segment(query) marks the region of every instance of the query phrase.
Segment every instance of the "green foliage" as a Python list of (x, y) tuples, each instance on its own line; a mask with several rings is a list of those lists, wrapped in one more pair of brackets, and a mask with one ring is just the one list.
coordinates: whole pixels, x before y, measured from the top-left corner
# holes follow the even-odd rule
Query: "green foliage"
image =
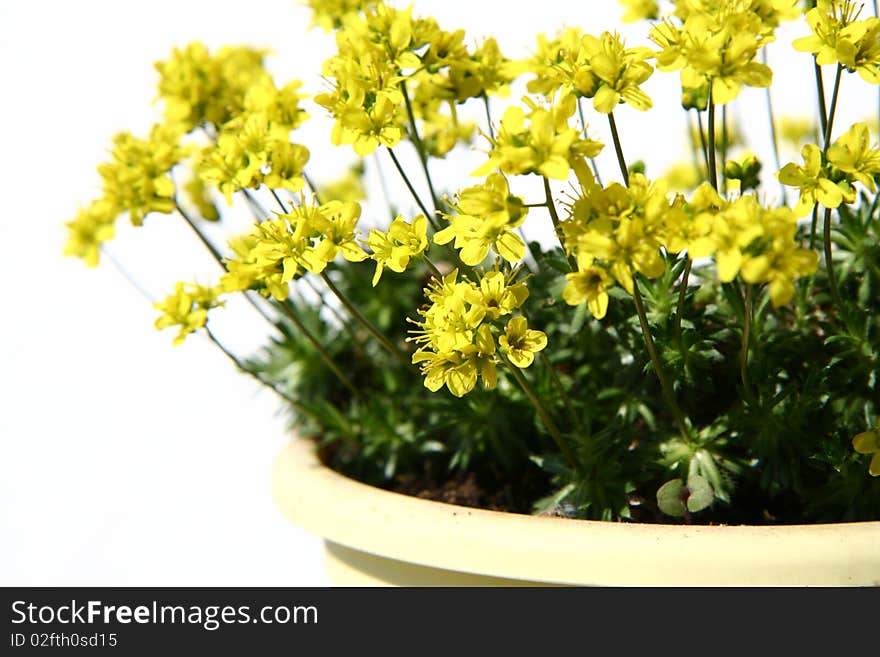
[[(747, 385), (741, 380), (741, 346), (746, 294), (739, 283), (720, 284), (696, 265), (684, 301), (680, 334), (674, 325), (682, 261), (668, 258), (666, 273), (654, 280), (639, 279), (654, 340), (694, 434), (686, 441), (677, 431), (646, 353), (632, 299), (618, 288), (603, 321), (592, 318), (584, 305), (573, 308), (559, 301), (569, 265), (558, 250), (541, 251), (536, 242), (530, 245), (537, 258), (528, 282), (531, 294), (525, 306), (530, 322), (548, 334), (553, 346), (525, 373), (577, 455), (577, 468), (566, 462), (519, 386), (500, 368), (497, 390), (478, 389), (464, 398), (425, 389), (417, 370), (402, 367), (354, 322), (339, 323), (344, 314), (329, 311), (330, 296), (320, 304), (296, 303), (295, 309), (365, 395), (354, 399), (331, 374), (305, 340), (287, 324), (281, 324), (285, 337), (271, 344), (258, 367), (308, 410), (295, 415), (299, 432), (319, 436), (332, 466), (368, 482), (391, 487), (403, 476), (441, 476), (472, 471), (488, 491), (526, 480), (544, 491), (532, 497), (533, 510), (576, 517), (669, 522), (672, 516), (685, 516), (689, 522), (761, 523), (877, 519), (880, 506), (880, 480), (866, 476), (864, 460), (849, 446), (853, 435), (876, 423), (880, 358), (880, 300), (877, 283), (880, 259), (869, 203), (859, 211), (843, 211), (835, 238), (840, 249), (841, 285), (857, 300), (839, 317), (828, 304), (812, 308), (801, 302), (774, 309), (764, 288), (753, 289)], [(394, 343), (411, 354), (406, 332), (431, 274), (416, 267), (373, 288), (365, 267), (340, 266), (330, 273), (339, 288)], [(825, 298), (826, 279), (820, 272), (798, 292)]]

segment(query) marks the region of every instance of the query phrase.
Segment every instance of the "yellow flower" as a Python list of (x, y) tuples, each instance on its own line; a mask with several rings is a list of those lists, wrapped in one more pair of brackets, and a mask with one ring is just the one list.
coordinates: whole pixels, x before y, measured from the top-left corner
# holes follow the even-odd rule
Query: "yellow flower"
[(869, 472), (871, 476), (880, 476), (880, 430), (874, 429), (857, 434), (852, 441), (853, 448), (857, 453), (864, 454), (873, 454), (869, 467)]
[(816, 271), (818, 264), (818, 254), (811, 249), (800, 248), (795, 240), (796, 228), (796, 219), (790, 209), (784, 207), (764, 211), (761, 221), (761, 225), (764, 235), (762, 239), (757, 240), (757, 252), (746, 250), (740, 269), (744, 281), (751, 284), (768, 282), (771, 301), (775, 308), (790, 303), (795, 291), (795, 281), (800, 277), (810, 275)]
[(219, 300), (220, 289), (216, 287), (209, 287), (179, 282), (175, 284), (174, 293), (168, 295), (164, 301), (154, 303), (154, 308), (163, 313), (155, 322), (155, 327), (160, 330), (174, 326), (179, 327), (179, 331), (173, 342), (174, 346), (181, 344), (189, 334), (205, 326), (207, 321), (208, 311), (213, 308), (224, 305), (223, 301)]
[(79, 212), (74, 220), (65, 224), (70, 232), (64, 248), (64, 254), (82, 258), (88, 266), (93, 267), (98, 266), (101, 245), (114, 237), (115, 231), (114, 223), (121, 211), (108, 199), (103, 198), (93, 202)]
[(517, 367), (523, 369), (528, 367), (533, 363), (536, 353), (544, 349), (548, 343), (546, 334), (541, 331), (528, 328), (527, 320), (522, 316), (512, 318), (507, 324), (504, 335), (499, 337), (499, 344), (512, 364)]
[(817, 201), (827, 208), (835, 208), (845, 201), (849, 203), (854, 200), (854, 192), (849, 184), (844, 181), (836, 183), (830, 179), (823, 166), (821, 150), (815, 144), (807, 144), (802, 148), (803, 166), (799, 166), (794, 163), (787, 163), (777, 174), (778, 180), (786, 185), (800, 188), (800, 197), (794, 209), (796, 217), (806, 216), (812, 209)]
[(481, 321), (485, 318), (493, 320), (511, 313), (522, 305), (529, 296), (529, 292), (524, 282), (511, 283), (514, 273), (507, 277), (499, 271), (494, 270), (482, 275), (478, 289), (467, 290), (464, 298), (471, 306), (472, 317)]
[(623, 22), (635, 22), (641, 20), (657, 19), (659, 13), (659, 9), (656, 0), (619, 0), (620, 3), (626, 10), (622, 18)]
[[(578, 158), (596, 156), (603, 147), (601, 143), (582, 138), (577, 130), (569, 125), (568, 121), (576, 109), (576, 98), (572, 95), (567, 95), (556, 105), (549, 110), (535, 105), (529, 98), (523, 98), (531, 110), (527, 116), (521, 107), (511, 106), (504, 113), (495, 139), (491, 141), (493, 147), (486, 162), (471, 174), (475, 176), (485, 175), (497, 169), (509, 174), (536, 173), (553, 179), (564, 180), (568, 178), (572, 161)], [(530, 120), (526, 128), (526, 118)]]
[(131, 222), (137, 226), (142, 225), (145, 216), (151, 212), (170, 213), (175, 209), (175, 186), (170, 174), (172, 169), (184, 156), (184, 150), (179, 144), (181, 133), (179, 126), (159, 124), (153, 126), (148, 139), (139, 139), (126, 132), (117, 134), (113, 140), (112, 162), (99, 165), (98, 171), (102, 178), (104, 196), (123, 212), (128, 211)]
[(567, 304), (574, 306), (586, 302), (593, 317), (601, 320), (606, 314), (609, 300), (607, 290), (614, 284), (604, 268), (591, 264), (587, 264), (588, 258), (578, 262), (577, 271), (566, 274), (567, 284), (563, 292), (563, 298)]
[(165, 102), (167, 121), (181, 124), (185, 133), (205, 122), (218, 128), (243, 110), (245, 95), (255, 84), (269, 79), (269, 74), (263, 67), (264, 51), (243, 47), (223, 47), (213, 57), (204, 45), (194, 41), (184, 49), (175, 49), (168, 60), (156, 63), (155, 67), (160, 74), (159, 95)]
[(487, 257), (490, 247), (507, 262), (515, 263), (522, 259), (525, 253), (525, 245), (521, 238), (513, 231), (523, 223), (528, 211), (521, 198), (510, 195), (507, 179), (502, 174), (494, 173), (488, 176), (485, 183), (463, 190), (459, 195), (457, 208), (460, 214), (446, 217), (452, 225), (434, 234), (434, 242), (443, 245), (455, 239), (454, 247), (461, 250), (460, 256), (464, 264), (474, 266), (480, 263)]
[(386, 267), (397, 273), (405, 271), (409, 264), (411, 259), (420, 255), (428, 248), (427, 229), (427, 218), (423, 215), (417, 215), (410, 225), (399, 214), (392, 222), (387, 232), (376, 230), (371, 231), (368, 238), (368, 244), (373, 254), (369, 256), (377, 262), (372, 282), (373, 287), (378, 283), (383, 272)]
[(645, 61), (653, 53), (647, 48), (626, 48), (623, 41), (618, 34), (604, 33), (599, 37), (585, 35), (582, 40), (586, 63), (589, 72), (596, 77), (598, 83), (592, 96), (594, 107), (598, 112), (610, 114), (620, 102), (624, 102), (642, 111), (652, 108), (652, 102), (645, 92), (638, 87), (653, 74), (653, 67)]
[(874, 180), (874, 176), (880, 173), (880, 149), (871, 148), (870, 136), (867, 124), (863, 123), (856, 123), (843, 135), (836, 140), (829, 148), (827, 156), (828, 161), (832, 166), (845, 173), (851, 178), (861, 183), (872, 192), (876, 191)]

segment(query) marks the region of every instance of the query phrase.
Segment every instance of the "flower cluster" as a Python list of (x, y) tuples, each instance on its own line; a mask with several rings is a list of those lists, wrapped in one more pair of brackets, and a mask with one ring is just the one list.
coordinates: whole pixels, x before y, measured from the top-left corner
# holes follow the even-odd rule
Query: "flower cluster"
[(179, 330), (173, 341), (174, 345), (180, 345), (188, 335), (207, 325), (208, 311), (225, 303), (219, 297), (223, 291), (218, 287), (207, 287), (196, 284), (177, 283), (173, 293), (167, 296), (164, 301), (155, 303), (154, 307), (163, 314), (154, 322), (157, 329), (163, 329), (177, 326)]
[(450, 226), (434, 234), (434, 243), (442, 245), (454, 240), (454, 248), (461, 249), (460, 256), (463, 263), (470, 266), (475, 266), (483, 262), (491, 250), (506, 261), (512, 264), (519, 262), (525, 254), (525, 243), (514, 230), (522, 225), (528, 212), (522, 198), (511, 195), (506, 177), (495, 172), (488, 176), (485, 183), (468, 188), (460, 192), (456, 206), (457, 214), (445, 217), (450, 221)]
[[(598, 518), (655, 517), (683, 507), (719, 522), (798, 521), (800, 516), (877, 518), (880, 471), (876, 394), (880, 371), (880, 224), (877, 219), (880, 154), (873, 123), (834, 124), (836, 108), (849, 100), (839, 84), (844, 70), (880, 85), (880, 17), (864, 17), (853, 0), (819, 0), (812, 9), (795, 0), (624, 0), (625, 20), (646, 20), (644, 45), (628, 45), (614, 30), (591, 34), (575, 26), (538, 38), (534, 54), (521, 62), (506, 58), (494, 37), (477, 40), (379, 0), (308, 1), (316, 25), (335, 33), (336, 53), (322, 64), (325, 91), (308, 100), (299, 81), (277, 84), (264, 67), (264, 51), (239, 46), (210, 52), (195, 42), (156, 65), (165, 116), (143, 140), (125, 132), (114, 139), (111, 160), (99, 167), (103, 193), (70, 221), (66, 252), (94, 265), (124, 212), (139, 227), (149, 213), (180, 214), (223, 270), (215, 287), (180, 282), (157, 308), (157, 328), (176, 328), (175, 345), (200, 329), (237, 364), (294, 405), (329, 442), (345, 441), (339, 458), (382, 454), (378, 477), (391, 478), (400, 463), (459, 468), (475, 462), (486, 472), (542, 467), (552, 487), (538, 506)], [(619, 138), (617, 108), (651, 111), (650, 85), (668, 71), (681, 87), (689, 160), (659, 176)], [(812, 69), (805, 83), (818, 88), (818, 117), (774, 118), (766, 53), (781, 22), (798, 18), (811, 30), (793, 43)], [(208, 327), (208, 314), (232, 294), (244, 295), (281, 334), (268, 348), (266, 362), (237, 360)], [(336, 180), (317, 180), (300, 132), (310, 101), (327, 117), (331, 142), (357, 155)], [(718, 106), (736, 104), (744, 86), (765, 88), (774, 159), (758, 157), (748, 124)], [(480, 135), (489, 143), (473, 165), (445, 167), (471, 179), (437, 182), (429, 165)], [(376, 210), (369, 191), (384, 146), (412, 198), (393, 199), (381, 177), (387, 209)], [(245, 200), (256, 222), (218, 249), (212, 239), (240, 207)], [(587, 118), (605, 121), (613, 153), (588, 135)], [(396, 157), (399, 143), (410, 142), (420, 166), (413, 171)], [(760, 502), (746, 514), (718, 510), (736, 497)], [(823, 65), (837, 70), (827, 99)], [(510, 98), (515, 82), (529, 93)]]
[(859, 182), (872, 192), (876, 191), (874, 176), (880, 173), (880, 149), (871, 147), (869, 130), (865, 123), (856, 123), (824, 152), (815, 144), (805, 144), (802, 151), (803, 166), (788, 162), (778, 173), (778, 178), (783, 184), (799, 188), (800, 196), (794, 211), (797, 217), (806, 216), (818, 202), (827, 208), (837, 208), (843, 203), (852, 203), (856, 197), (855, 182)]
[(336, 34), (338, 53), (324, 63), (322, 74), (332, 85), (332, 91), (316, 96), (315, 101), (330, 111), (335, 120), (332, 138), (333, 144), (351, 144), (358, 155), (368, 155), (381, 145), (391, 148), (404, 138), (408, 119), (410, 130), (416, 130), (415, 119), (421, 119), (423, 136), (431, 155), (444, 156), (458, 142), (470, 140), (474, 125), (459, 122), (455, 106), (471, 98), (506, 93), (508, 83), (519, 73), (518, 65), (503, 57), (494, 39), (489, 39), (471, 51), (464, 45), (464, 31), (449, 32), (441, 29), (433, 19), (414, 19), (410, 9), (398, 10), (381, 2), (365, 3), (361, 14), (349, 13)]
[(230, 292), (258, 289), (264, 296), (271, 296), (278, 301), (285, 301), (289, 295), (289, 282), (306, 272), (320, 273), (340, 255), (350, 262), (360, 262), (369, 257), (356, 241), (356, 229), (361, 210), (359, 203), (331, 201), (321, 206), (302, 204), (287, 213), (254, 225), (250, 232), (231, 241), (229, 246), (236, 255), (225, 264), (228, 271), (221, 280), (223, 291)]
[(681, 84), (686, 105), (705, 109), (709, 97), (714, 104), (724, 105), (736, 99), (743, 85), (758, 87), (770, 86), (773, 71), (765, 64), (755, 61), (758, 51), (773, 39), (773, 32), (781, 21), (797, 17), (796, 0), (777, 2), (770, 0), (757, 0), (739, 1), (722, 0), (718, 1), (680, 1), (676, 3), (675, 20), (668, 18), (654, 26), (649, 37), (661, 49), (656, 52), (657, 68), (662, 71), (681, 70)]
[(419, 346), (412, 358), (413, 363), (421, 365), (425, 387), (435, 392), (446, 386), (453, 395), (460, 397), (473, 390), (479, 377), (488, 390), (497, 386), (496, 366), (502, 357), (518, 368), (527, 368), (534, 360), (535, 354), (545, 348), (548, 340), (543, 332), (529, 328), (527, 320), (521, 316), (509, 318), (501, 334), (499, 320), (510, 315), (522, 306), (528, 296), (528, 290), (522, 282), (514, 282), (513, 276), (494, 270), (484, 273), (477, 284), (469, 280), (458, 280), (458, 269), (439, 280), (435, 279), (425, 291), (430, 303), (418, 312), (422, 318), (410, 339)]

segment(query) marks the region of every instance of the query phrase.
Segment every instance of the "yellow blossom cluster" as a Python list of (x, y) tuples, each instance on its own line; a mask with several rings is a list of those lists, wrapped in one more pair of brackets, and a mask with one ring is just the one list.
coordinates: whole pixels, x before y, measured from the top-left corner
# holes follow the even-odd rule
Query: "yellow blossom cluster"
[(800, 196), (794, 210), (796, 217), (806, 216), (818, 202), (827, 208), (836, 208), (845, 202), (850, 203), (855, 200), (856, 194), (854, 183), (859, 182), (872, 192), (876, 191), (874, 176), (880, 174), (880, 148), (872, 148), (869, 130), (866, 123), (856, 123), (830, 146), (826, 154), (815, 144), (807, 144), (802, 148), (803, 166), (788, 162), (778, 173), (777, 177), (783, 184), (799, 188)]
[(351, 144), (358, 155), (368, 155), (381, 145), (393, 147), (404, 138), (407, 120), (421, 119), (427, 146), (435, 157), (444, 155), (458, 142), (470, 139), (474, 125), (459, 123), (455, 105), (470, 98), (506, 92), (507, 85), (518, 73), (518, 66), (501, 54), (495, 41), (490, 38), (472, 51), (466, 47), (462, 30), (450, 32), (441, 29), (434, 19), (413, 18), (411, 9), (399, 10), (380, 2), (364, 3), (361, 13), (348, 13), (341, 20), (342, 26), (336, 33), (338, 53), (324, 63), (322, 73), (332, 86), (332, 90), (316, 96), (315, 101), (329, 111), (335, 120), (332, 138), (334, 144)]
[(208, 287), (196, 284), (179, 282), (175, 284), (174, 292), (166, 297), (164, 301), (154, 303), (154, 307), (162, 313), (155, 321), (155, 327), (160, 330), (171, 327), (178, 327), (179, 331), (173, 342), (174, 346), (182, 343), (188, 335), (205, 326), (208, 318), (208, 311), (225, 303), (219, 298), (223, 291), (218, 287)]
[(521, 316), (511, 317), (501, 331), (502, 318), (512, 315), (528, 298), (528, 290), (524, 283), (514, 281), (515, 274), (506, 275), (498, 270), (492, 270), (482, 275), (479, 284), (469, 280), (458, 280), (458, 269), (439, 280), (434, 279), (425, 292), (430, 303), (419, 311), (421, 318), (410, 340), (419, 346), (411, 361), (421, 366), (425, 387), (435, 392), (446, 386), (453, 395), (461, 397), (473, 390), (479, 378), (487, 389), (495, 388), (497, 381), (496, 367), (501, 353), (514, 367), (525, 368), (533, 363), (535, 355), (547, 345), (546, 335), (541, 331), (529, 328), (527, 320)]
[(743, 85), (755, 87), (768, 87), (772, 79), (772, 69), (756, 60), (757, 52), (774, 38), (773, 33), (781, 21), (797, 17), (799, 13), (794, 0), (680, 0), (675, 3), (674, 16), (666, 18), (651, 29), (650, 38), (660, 49), (656, 54), (657, 68), (662, 71), (681, 70), (681, 83), (684, 98), (693, 106), (704, 109), (710, 97), (713, 104), (727, 104), (738, 96)]
[(221, 278), (221, 288), (228, 293), (256, 288), (265, 296), (271, 296), (279, 302), (289, 297), (289, 282), (306, 272), (320, 273), (340, 255), (350, 262), (364, 261), (368, 256), (356, 241), (356, 229), (361, 210), (359, 203), (331, 201), (320, 206), (303, 204), (292, 209), (289, 213), (255, 224), (249, 232), (230, 241), (230, 247), (235, 255), (226, 262), (227, 273)]
[(564, 96), (573, 93), (577, 96), (592, 98), (594, 107), (598, 112), (609, 114), (622, 102), (643, 111), (651, 108), (652, 101), (640, 87), (652, 74), (654, 69), (646, 60), (652, 56), (651, 50), (645, 47), (627, 48), (619, 34), (606, 32), (598, 36), (583, 34), (575, 28), (569, 28), (554, 39), (549, 39), (544, 35), (539, 35), (537, 52), (529, 63), (529, 70), (537, 76), (527, 84), (529, 91), (550, 97), (558, 91)]
[(584, 138), (568, 121), (577, 108), (575, 95), (569, 94), (562, 97), (560, 102), (549, 108), (539, 106), (527, 97), (523, 99), (530, 109), (528, 115), (521, 106), (511, 105), (503, 115), (497, 135), (490, 142), (492, 146), (487, 161), (475, 170), (472, 175), (479, 176), (486, 175), (497, 169), (507, 174), (519, 174), (534, 173), (553, 179), (566, 180), (575, 162), (597, 155), (603, 147), (602, 143)]
[(461, 249), (460, 256), (463, 263), (470, 266), (478, 265), (488, 256), (490, 248), (508, 263), (516, 263), (522, 259), (525, 253), (525, 243), (515, 231), (525, 220), (528, 211), (522, 198), (511, 195), (506, 178), (497, 172), (489, 175), (484, 183), (460, 191), (455, 208), (458, 214), (445, 216), (451, 224), (434, 235), (434, 242), (441, 245), (446, 244), (454, 239), (454, 248)]
[(215, 143), (206, 149), (198, 172), (202, 180), (217, 187), (231, 206), (233, 193), (244, 188), (258, 188), (264, 184), (273, 189), (285, 189), (296, 194), (304, 187), (303, 170), (309, 158), (309, 151), (305, 146), (290, 142), (290, 133), (308, 117), (299, 105), (301, 82), (294, 81), (279, 89), (267, 79), (249, 89), (245, 96), (243, 110), (221, 126)]
[(880, 84), (880, 18), (872, 16), (858, 21), (863, 4), (852, 0), (819, 0), (816, 6), (807, 12), (806, 19), (813, 34), (793, 41), (793, 45), (796, 50), (814, 53), (818, 65), (831, 64), (838, 64), (851, 72), (858, 72), (862, 79), (872, 84)]
[(631, 176), (628, 188), (615, 182), (603, 188), (587, 173), (581, 177), (582, 193), (572, 204), (569, 218), (562, 223), (566, 251), (576, 258), (577, 270), (567, 275), (568, 284), (562, 295), (571, 306), (586, 302), (593, 316), (600, 319), (606, 315), (609, 290), (616, 282), (632, 295), (635, 272), (656, 279), (667, 269), (662, 250), (675, 254), (686, 250), (690, 258), (714, 257), (721, 282), (731, 282), (739, 273), (748, 284), (768, 283), (771, 300), (774, 306), (790, 303), (794, 290), (794, 281), (815, 271), (819, 260), (815, 251), (799, 247), (795, 238), (797, 227), (796, 217), (788, 207), (764, 208), (754, 195), (743, 195), (732, 201), (725, 200), (707, 183), (701, 184), (688, 202), (681, 194), (669, 201), (665, 181), (650, 182), (641, 173)]

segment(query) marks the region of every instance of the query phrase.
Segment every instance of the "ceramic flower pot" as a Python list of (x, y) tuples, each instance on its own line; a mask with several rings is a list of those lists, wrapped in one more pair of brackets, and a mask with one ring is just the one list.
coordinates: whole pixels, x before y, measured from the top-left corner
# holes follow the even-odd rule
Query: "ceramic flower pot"
[(279, 454), (273, 475), (273, 496), (279, 508), (291, 521), (325, 539), (327, 571), (332, 582), (339, 585), (480, 586), (507, 585), (718, 586), (843, 586), (880, 585), (880, 522), (787, 526), (697, 526), (630, 524), (550, 518), (475, 509), (419, 499), (365, 485), (341, 475), (321, 464), (310, 441), (294, 440)]

